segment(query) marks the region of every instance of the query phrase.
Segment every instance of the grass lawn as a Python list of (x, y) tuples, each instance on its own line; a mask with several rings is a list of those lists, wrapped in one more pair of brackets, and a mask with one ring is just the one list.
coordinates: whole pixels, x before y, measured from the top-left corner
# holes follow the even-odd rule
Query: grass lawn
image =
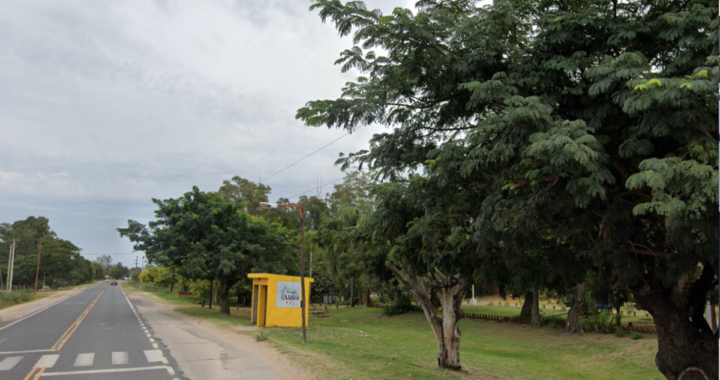
[[(268, 328), (262, 330), (270, 342), (309, 369), (318, 379), (457, 379), (459, 374), (460, 379), (615, 379), (619, 378), (664, 379), (655, 367), (654, 360), (657, 344), (654, 336), (644, 334), (643, 339), (635, 340), (607, 335), (563, 336), (559, 332), (542, 329), (536, 330), (513, 324), (464, 320), (459, 323), (462, 332), (461, 359), (464, 369), (460, 374), (438, 369), (436, 365), (437, 348), (434, 337), (423, 315), (416, 313), (387, 318), (382, 316), (381, 309), (359, 308), (329, 309), (330, 318), (309, 317), (308, 344), (302, 345), (300, 329)], [(221, 315), (219, 310), (188, 306), (176, 310), (191, 316), (211, 320), (222, 325), (249, 325), (249, 317), (245, 315)], [(255, 337), (260, 332), (244, 332)]]
[(182, 297), (178, 295), (178, 290), (177, 288), (171, 293), (168, 288), (160, 287), (150, 284), (139, 284), (133, 281), (128, 281), (120, 283), (124, 290), (130, 292), (141, 291), (154, 294), (160, 298), (171, 303), (180, 305), (197, 304), (202, 301), (199, 297)]

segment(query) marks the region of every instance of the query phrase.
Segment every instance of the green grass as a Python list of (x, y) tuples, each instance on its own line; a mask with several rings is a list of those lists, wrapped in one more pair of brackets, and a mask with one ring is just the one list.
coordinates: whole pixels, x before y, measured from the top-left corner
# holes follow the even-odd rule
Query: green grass
[(33, 290), (20, 290), (7, 293), (9, 292), (4, 292), (0, 293), (0, 309), (2, 309), (19, 304), (28, 302), (44, 297), (42, 293), (37, 296), (33, 297)]
[(133, 292), (136, 291), (141, 291), (151, 293), (168, 302), (174, 304), (182, 305), (197, 304), (203, 300), (196, 296), (190, 297), (182, 297), (178, 295), (178, 288), (175, 288), (173, 292), (171, 293), (168, 288), (160, 287), (150, 284), (140, 284), (130, 281), (120, 283), (123, 288), (127, 291)]
[(191, 306), (187, 307), (183, 307), (177, 308), (174, 310), (189, 316), (213, 321), (220, 325), (229, 326), (250, 326), (250, 319), (249, 315), (242, 315), (235, 313), (235, 308), (231, 309), (232, 314), (230, 315), (220, 313), (220, 309), (219, 306), (208, 309), (208, 307)]
[[(460, 354), (464, 377), (475, 379), (613, 379), (621, 378), (664, 379), (655, 367), (654, 359), (658, 344), (652, 335), (638, 341), (607, 335), (564, 336), (557, 332), (542, 329), (536, 330), (508, 323), (461, 320), (460, 325), (462, 336)], [(458, 375), (437, 368), (437, 344), (423, 314), (416, 313), (387, 318), (382, 318), (380, 309), (358, 308), (331, 310), (331, 318), (311, 318), (307, 345), (303, 345), (298, 329), (265, 328), (270, 342), (293, 349), (301, 354), (300, 358), (308, 368), (318, 371), (319, 377), (345, 379), (407, 378), (422, 379), (456, 379)]]
[[(664, 379), (654, 366), (654, 355), (658, 346), (653, 335), (638, 341), (607, 335), (564, 336), (557, 332), (542, 329), (534, 330), (513, 324), (462, 320), (459, 325), (462, 332), (461, 360), (464, 370), (459, 377), (471, 379), (610, 379), (625, 378)], [(300, 331), (296, 329), (270, 328), (264, 329), (269, 341), (299, 360), (319, 378), (340, 379), (412, 378), (417, 379), (457, 379), (458, 374), (438, 369), (436, 363), (437, 347), (435, 339), (422, 313), (416, 313), (387, 318), (381, 317), (381, 309), (357, 308), (330, 310), (331, 318), (310, 317), (307, 344), (302, 345)]]
[[(357, 307), (353, 308), (328, 309), (329, 318), (309, 317), (308, 344), (301, 343), (301, 330), (294, 328), (266, 328), (261, 330), (267, 337), (267, 341), (305, 367), (318, 379), (507, 379), (609, 379), (626, 378), (663, 379), (653, 363), (658, 344), (654, 335), (643, 335), (643, 339), (619, 338), (611, 334), (602, 335), (564, 336), (560, 332), (543, 329), (533, 330), (528, 327), (507, 323), (461, 320), (462, 339), (460, 352), (463, 371), (458, 373), (439, 369), (436, 364), (437, 348), (435, 339), (422, 312), (390, 317), (382, 317), (382, 309)], [(184, 314), (229, 327), (250, 325), (249, 316), (235, 314), (235, 307), (232, 315), (221, 314), (218, 307), (211, 310), (194, 305), (190, 306), (188, 300), (153, 286), (137, 286), (133, 283), (132, 288), (150, 291), (162, 298), (183, 306), (175, 310)], [(520, 308), (479, 306), (465, 309), (474, 312), (499, 315), (519, 315)], [(255, 338), (259, 333), (255, 332), (241, 332)]]

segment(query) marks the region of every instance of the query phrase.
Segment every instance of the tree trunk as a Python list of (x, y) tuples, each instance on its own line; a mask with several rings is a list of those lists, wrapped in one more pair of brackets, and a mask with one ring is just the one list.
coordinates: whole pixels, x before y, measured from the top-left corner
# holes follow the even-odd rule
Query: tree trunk
[(354, 294), (354, 279), (355, 278), (351, 277), (350, 282), (350, 306), (353, 307), (354, 307), (355, 303)]
[(687, 272), (670, 290), (654, 279), (645, 280), (646, 285), (640, 289), (631, 289), (638, 306), (647, 311), (652, 315), (657, 332), (658, 342), (658, 349), (655, 362), (661, 373), (669, 380), (698, 380), (715, 379), (719, 377), (717, 357), (718, 349), (718, 335), (712, 331), (703, 315), (708, 292), (714, 287), (713, 280), (714, 274), (710, 266), (706, 266), (699, 278), (694, 270)]
[(214, 279), (210, 281), (210, 292), (209, 303), (209, 307), (210, 311), (212, 309), (213, 293), (213, 289)]
[(429, 279), (442, 307), (442, 314), (438, 313), (438, 309), (432, 304), (423, 280), (420, 276), (414, 276), (412, 284), (393, 264), (386, 260), (386, 265), (409, 290), (411, 294), (420, 305), (437, 339), (438, 351), (438, 367), (457, 371), (461, 369), (459, 350), (461, 335), (457, 322), (465, 315), (460, 308), (467, 290), (467, 285), (463, 278), (459, 275), (449, 277), (437, 271), (436, 275), (429, 274)]
[(579, 316), (579, 312), (582, 300), (584, 299), (585, 289), (587, 284), (588, 283), (584, 282), (576, 286), (576, 292), (571, 299), (573, 303), (569, 312), (565, 331), (566, 334), (572, 334), (577, 332), (584, 333), (581, 326)]
[(217, 293), (219, 301), (221, 314), (222, 313), (230, 315), (230, 290), (233, 284), (229, 281), (220, 277), (219, 281), (219, 292)]
[(520, 317), (526, 320), (531, 320), (532, 316), (533, 295), (533, 291), (528, 291), (527, 293), (526, 291), (524, 298), (524, 302), (521, 310)]
[(174, 285), (174, 281), (175, 269), (173, 266), (172, 271), (171, 278), (170, 289), (170, 293), (174, 292), (173, 291)]
[(539, 322), (540, 318), (539, 313), (539, 289), (534, 290), (534, 295), (532, 305), (532, 309), (531, 328), (535, 328), (539, 327)]

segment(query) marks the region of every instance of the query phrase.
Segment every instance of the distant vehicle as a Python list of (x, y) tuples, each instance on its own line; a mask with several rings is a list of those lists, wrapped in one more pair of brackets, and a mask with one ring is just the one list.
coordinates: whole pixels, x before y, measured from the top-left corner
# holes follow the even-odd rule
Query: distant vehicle
[(109, 279), (105, 279), (105, 282), (109, 282)]
[(117, 281), (113, 281), (109, 284), (112, 285), (116, 285), (114, 286), (118, 285), (118, 282)]

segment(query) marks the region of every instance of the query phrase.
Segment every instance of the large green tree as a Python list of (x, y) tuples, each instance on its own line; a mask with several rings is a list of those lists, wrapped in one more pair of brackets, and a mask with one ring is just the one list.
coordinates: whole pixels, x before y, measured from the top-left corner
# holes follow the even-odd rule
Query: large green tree
[(150, 262), (181, 268), (184, 275), (198, 279), (219, 280), (218, 296), (222, 312), (228, 314), (230, 309), (229, 301), (231, 288), (240, 281), (245, 279), (250, 271), (267, 271), (280, 274), (286, 273), (288, 264), (297, 261), (291, 258), (294, 252), (288, 244), (287, 229), (276, 223), (270, 223), (252, 216), (244, 211), (243, 202), (226, 202), (219, 195), (200, 191), (197, 186), (177, 199), (153, 200), (157, 207), (155, 214), (156, 219), (146, 226), (138, 222), (130, 220), (127, 228), (117, 228), (120, 235), (135, 243), (135, 250), (144, 251)]
[(525, 242), (545, 240), (558, 257), (557, 268), (605, 273), (628, 290), (640, 306), (652, 314), (658, 333), (657, 367), (668, 379), (717, 379), (718, 337), (701, 317), (711, 289), (718, 286), (718, 6), (710, 0), (638, 0), (626, 2), (590, 0), (497, 0), (484, 8), (469, 0), (419, 0), (416, 12), (398, 8), (387, 16), (356, 1), (318, 0), (310, 8), (319, 10), (322, 21), (331, 20), (343, 36), (354, 32), (354, 47), (343, 52), (337, 63), (364, 75), (345, 86), (340, 99), (311, 101), (296, 114), (309, 125), (352, 130), (373, 122), (394, 127), (392, 132), (374, 135), (369, 150), (351, 154), (340, 161), (346, 166), (358, 162), (393, 180), (412, 170), (422, 169), (430, 182), (474, 203), (467, 215), (476, 251), (465, 251), (468, 257), (479, 256), (486, 262), (501, 253), (525, 248)]
[[(6, 258), (0, 261), (0, 271), (4, 277), (3, 282), (7, 281), (7, 259), (13, 239), (16, 243), (13, 282), (13, 286), (33, 286), (37, 275), (41, 287), (43, 280), (46, 285), (55, 288), (62, 286), (81, 284), (92, 279), (93, 275), (92, 264), (81, 255), (81, 249), (70, 241), (59, 237), (50, 227), (48, 217), (31, 217), (12, 223), (0, 223), (0, 257)], [(42, 239), (42, 250), (39, 271), (37, 265), (38, 250)]]
[(223, 199), (230, 202), (241, 201), (243, 205), (244, 210), (250, 214), (256, 216), (263, 214), (263, 212), (260, 208), (259, 203), (268, 201), (268, 196), (272, 190), (270, 186), (260, 183), (256, 183), (244, 178), (235, 175), (231, 180), (227, 180), (223, 181), (223, 185), (219, 188), (218, 193)]

